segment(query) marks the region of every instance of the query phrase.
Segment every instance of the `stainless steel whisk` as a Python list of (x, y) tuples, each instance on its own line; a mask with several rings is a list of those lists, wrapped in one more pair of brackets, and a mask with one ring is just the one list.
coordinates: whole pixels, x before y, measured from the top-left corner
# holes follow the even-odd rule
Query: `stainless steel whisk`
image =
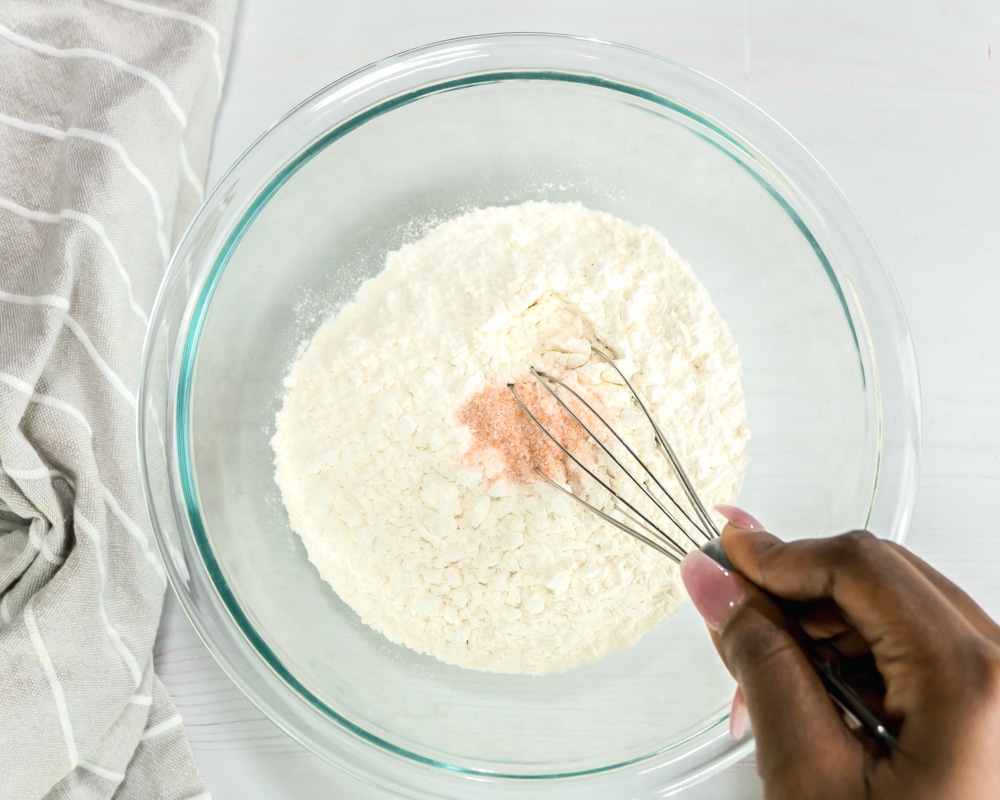
[[(603, 452), (639, 494), (631, 501), (613, 488), (612, 484), (587, 465), (546, 428), (521, 397), (513, 383), (508, 388), (524, 412), (548, 438), (582, 473), (609, 493), (616, 517), (595, 505), (535, 467), (536, 473), (549, 484), (613, 526), (648, 545), (678, 564), (692, 549), (699, 549), (726, 569), (735, 572), (721, 545), (720, 532), (699, 497), (671, 446), (635, 389), (612, 358), (593, 345), (592, 351), (616, 371), (653, 430), (656, 443), (670, 465), (683, 491), (686, 507), (665, 487), (663, 482), (603, 416), (575, 389), (551, 374), (531, 368), (532, 376)], [(794, 620), (794, 609), (783, 599), (768, 595), (788, 618), (788, 628), (814, 666), (832, 700), (839, 706), (849, 727), (862, 730), (882, 751), (889, 752), (897, 743), (896, 732), (889, 723), (882, 719), (843, 677), (839, 660), (835, 654), (827, 655), (805, 634)], [(562, 391), (571, 396), (598, 424), (589, 427), (562, 395)], [(653, 520), (654, 511), (661, 511), (667, 522)], [(612, 451), (611, 442), (617, 442), (621, 449), (618, 454)], [(640, 509), (641, 498), (646, 498), (649, 508)]]
[[(545, 427), (524, 401), (513, 384), (507, 386), (522, 409), (555, 446), (580, 470), (610, 494), (614, 508), (623, 518), (616, 518), (559, 483), (536, 467), (535, 472), (548, 483), (612, 525), (652, 547), (678, 564), (691, 549), (701, 549), (716, 559), (725, 554), (718, 542), (720, 531), (705, 508), (670, 444), (632, 385), (612, 358), (596, 347), (592, 347), (594, 353), (607, 363), (620, 377), (653, 430), (656, 443), (676, 474), (688, 503), (686, 508), (614, 428), (580, 393), (557, 377), (531, 367), (530, 373), (559, 405), (609, 457), (611, 461), (649, 502), (666, 517), (667, 523), (657, 522), (612, 487), (610, 483), (585, 464)], [(598, 435), (560, 395), (560, 390), (569, 394), (595, 419), (606, 436)], [(616, 455), (608, 445), (609, 438), (617, 442), (623, 450)], [(627, 461), (635, 462), (630, 470)]]

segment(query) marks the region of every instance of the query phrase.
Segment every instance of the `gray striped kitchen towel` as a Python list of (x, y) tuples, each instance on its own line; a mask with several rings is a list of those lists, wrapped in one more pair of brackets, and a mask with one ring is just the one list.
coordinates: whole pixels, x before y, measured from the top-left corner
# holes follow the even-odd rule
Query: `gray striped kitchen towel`
[(0, 0), (0, 798), (115, 798), (140, 800), (207, 797), (179, 717), (154, 672), (151, 653), (166, 584), (141, 495), (134, 439), (139, 356), (155, 293), (171, 251), (202, 198), (202, 185), (229, 46), (235, 0)]

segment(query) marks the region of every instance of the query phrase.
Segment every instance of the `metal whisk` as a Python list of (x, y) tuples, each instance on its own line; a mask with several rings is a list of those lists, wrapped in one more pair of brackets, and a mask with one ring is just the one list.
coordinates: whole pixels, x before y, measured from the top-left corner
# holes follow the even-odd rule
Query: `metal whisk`
[[(609, 355), (592, 346), (593, 352), (616, 371), (652, 428), (657, 446), (669, 462), (682, 489), (686, 503), (682, 503), (638, 455), (634, 449), (578, 391), (553, 375), (531, 368), (532, 376), (610, 459), (611, 463), (638, 491), (632, 502), (613, 488), (612, 484), (587, 465), (546, 428), (521, 397), (514, 384), (507, 385), (523, 411), (560, 451), (585, 475), (608, 492), (617, 517), (588, 501), (535, 467), (541, 478), (613, 526), (643, 542), (678, 563), (693, 549), (699, 549), (726, 569), (735, 572), (721, 545), (720, 532), (705, 508), (668, 441), (632, 385)], [(897, 731), (881, 718), (842, 676), (839, 658), (835, 651), (822, 652), (817, 643), (810, 639), (795, 621), (794, 607), (780, 598), (769, 595), (788, 618), (787, 627), (815, 668), (832, 700), (839, 706), (849, 727), (863, 731), (877, 747), (887, 753), (897, 745)], [(590, 427), (563, 396), (564, 391), (597, 423)], [(668, 522), (654, 520), (651, 508), (661, 512)], [(645, 512), (638, 507), (644, 497), (650, 507)], [(611, 452), (613, 441), (620, 445), (620, 453)]]
[[(611, 357), (593, 345), (593, 352), (608, 364), (618, 374), (652, 428), (656, 443), (674, 471), (686, 499), (686, 505), (680, 502), (607, 420), (576, 390), (554, 375), (531, 368), (532, 376), (610, 459), (612, 463), (649, 503), (667, 519), (666, 523), (652, 519), (648, 509), (644, 511), (613, 488), (611, 484), (586, 465), (544, 426), (524, 401), (513, 384), (507, 386), (522, 409), (555, 446), (583, 473), (608, 492), (619, 518), (613, 516), (564, 486), (536, 467), (537, 474), (552, 486), (615, 527), (643, 542), (678, 564), (691, 549), (702, 549), (714, 558), (726, 558), (718, 543), (720, 532), (697, 494), (673, 449), (634, 388)], [(571, 395), (597, 424), (590, 427), (561, 395), (561, 391)], [(622, 447), (617, 455), (609, 445), (612, 440)]]

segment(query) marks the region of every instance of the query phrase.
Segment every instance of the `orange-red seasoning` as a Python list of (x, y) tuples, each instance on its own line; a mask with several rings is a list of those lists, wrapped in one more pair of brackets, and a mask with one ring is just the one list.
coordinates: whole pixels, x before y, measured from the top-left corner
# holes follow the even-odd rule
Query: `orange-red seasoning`
[[(490, 385), (469, 398), (457, 413), (458, 421), (469, 427), (473, 440), (466, 457), (471, 463), (483, 464), (493, 452), (498, 455), (503, 465), (502, 472), (490, 480), (491, 484), (501, 479), (523, 486), (541, 479), (535, 468), (556, 481), (566, 481), (569, 459), (528, 417), (506, 386)], [(521, 379), (514, 384), (518, 394), (543, 426), (548, 430), (571, 452), (585, 464), (594, 463), (594, 447), (587, 433), (553, 398), (532, 379)]]

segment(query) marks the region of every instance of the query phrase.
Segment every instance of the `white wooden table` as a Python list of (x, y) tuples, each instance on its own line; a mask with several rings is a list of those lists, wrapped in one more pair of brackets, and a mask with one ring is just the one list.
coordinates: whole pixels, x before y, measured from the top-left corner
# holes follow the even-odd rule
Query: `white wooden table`
[[(1000, 295), (1000, 6), (992, 0), (918, 0), (881, 4), (860, 0), (805, 4), (794, 0), (617, 0), (534, 0), (530, 3), (441, 0), (351, 3), (326, 0), (242, 0), (227, 88), (220, 112), (210, 184), (266, 126), (300, 100), (358, 66), (406, 48), (449, 37), (502, 30), (532, 30), (574, 33), (635, 45), (685, 62), (741, 92), (780, 122), (824, 164), (858, 208), (884, 253), (907, 309), (922, 376), (925, 445), (919, 494), (909, 543), (920, 554), (964, 587), (996, 617), (1000, 617), (1000, 545), (997, 534), (1000, 493), (1000, 313), (996, 312)], [(158, 670), (186, 720), (195, 755), (217, 800), (340, 798), (374, 800), (389, 796), (346, 776), (296, 745), (255, 709), (227, 679), (195, 635), (171, 595), (168, 600), (156, 649)], [(683, 794), (693, 800), (760, 798), (762, 793), (750, 759)]]

